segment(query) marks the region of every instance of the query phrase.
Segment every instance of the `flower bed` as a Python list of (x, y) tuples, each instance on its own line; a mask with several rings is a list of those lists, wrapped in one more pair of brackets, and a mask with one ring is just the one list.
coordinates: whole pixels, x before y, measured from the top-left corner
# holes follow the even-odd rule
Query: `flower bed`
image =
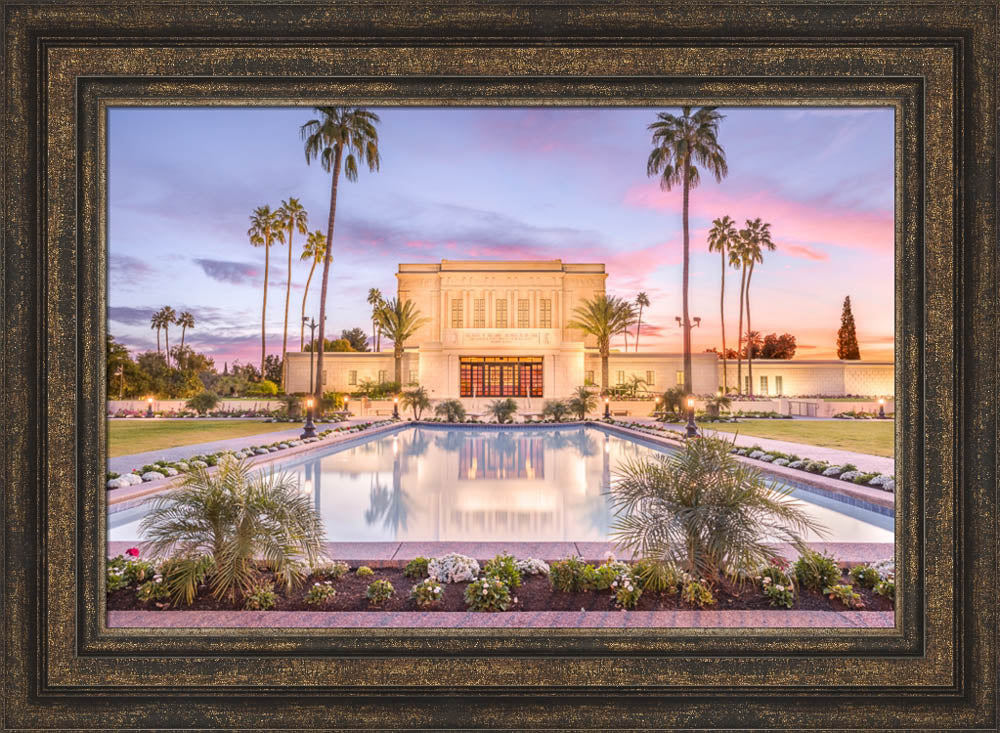
[(263, 455), (310, 443), (317, 442), (334, 434), (355, 433), (394, 422), (394, 420), (382, 420), (357, 424), (352, 426), (339, 426), (321, 431), (313, 438), (278, 441), (267, 444), (250, 445), (238, 450), (219, 451), (211, 454), (198, 454), (182, 460), (168, 461), (163, 459), (135, 468), (130, 472), (123, 474), (108, 471), (106, 486), (108, 490), (117, 489), (174, 476), (188, 472), (192, 467), (202, 467), (215, 466), (223, 456), (231, 455), (239, 459), (247, 458), (254, 455)]

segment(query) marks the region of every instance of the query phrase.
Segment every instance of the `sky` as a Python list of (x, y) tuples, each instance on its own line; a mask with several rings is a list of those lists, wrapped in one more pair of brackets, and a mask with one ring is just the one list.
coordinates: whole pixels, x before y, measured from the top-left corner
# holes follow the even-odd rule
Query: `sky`
[[(631, 299), (645, 291), (652, 305), (643, 312), (640, 351), (680, 351), (682, 228), (680, 187), (665, 192), (645, 171), (652, 140), (647, 127), (661, 110), (629, 108), (378, 108), (381, 171), (361, 170), (356, 183), (340, 179), (326, 328), (335, 335), (355, 325), (370, 333), (369, 287), (395, 296), (397, 263), (465, 259), (556, 259), (607, 264), (607, 293)], [(310, 108), (173, 108), (114, 108), (109, 111), (109, 332), (135, 352), (157, 348), (149, 316), (164, 305), (193, 313), (196, 323), (185, 343), (221, 362), (259, 363), (265, 250), (249, 245), (247, 230), (253, 209), (295, 196), (309, 213), (310, 231), (327, 227), (331, 176), (315, 161), (307, 165), (298, 128), (315, 115)], [(721, 346), (719, 290), (723, 271), (719, 254), (707, 252), (706, 235), (714, 218), (729, 215), (741, 226), (750, 217), (768, 221), (776, 247), (754, 271), (750, 295), (753, 330), (793, 334), (799, 343), (796, 358), (834, 358), (843, 299), (850, 295), (863, 359), (893, 358), (893, 111), (889, 108), (794, 108), (723, 108), (718, 138), (728, 158), (729, 174), (720, 184), (707, 174), (690, 196), (690, 314), (702, 321), (691, 333), (694, 351)], [(268, 353), (281, 353), (288, 250), (279, 244), (271, 249), (267, 317)], [(299, 260), (305, 237), (296, 233), (293, 244), (289, 350), (298, 350), (301, 303), (310, 263)], [(727, 347), (735, 347), (739, 309), (739, 270), (725, 269)], [(308, 291), (306, 315), (318, 315), (320, 267)]]

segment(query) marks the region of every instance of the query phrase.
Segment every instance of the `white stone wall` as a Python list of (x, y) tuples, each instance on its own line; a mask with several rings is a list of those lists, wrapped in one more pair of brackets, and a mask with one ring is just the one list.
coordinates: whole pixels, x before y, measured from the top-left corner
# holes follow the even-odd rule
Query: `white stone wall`
[[(829, 360), (753, 360), (753, 394), (765, 396), (761, 389), (761, 376), (767, 376), (767, 396), (778, 396), (777, 377), (781, 378), (782, 383), (781, 396), (799, 396), (816, 395), (835, 396), (854, 395), (891, 397), (894, 393), (894, 365), (890, 362), (876, 362)], [(731, 389), (737, 386), (737, 362), (728, 360), (728, 384)], [(722, 384), (722, 361), (718, 360), (719, 385)], [(749, 372), (745, 360), (742, 366), (744, 381)]]

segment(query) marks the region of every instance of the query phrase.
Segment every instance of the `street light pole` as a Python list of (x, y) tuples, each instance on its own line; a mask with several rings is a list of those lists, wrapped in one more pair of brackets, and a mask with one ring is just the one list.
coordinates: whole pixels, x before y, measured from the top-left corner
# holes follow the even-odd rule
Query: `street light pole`
[(609, 405), (610, 401), (609, 397), (606, 396), (604, 401), (605, 403), (604, 415), (604, 419), (610, 419), (611, 415), (610, 414), (610, 409)]
[(148, 405), (146, 415), (147, 418), (154, 418), (153, 407), (153, 396), (148, 396), (147, 399), (147, 403)]
[(687, 420), (685, 438), (692, 438), (698, 436), (697, 427), (694, 418), (694, 412), (695, 400), (693, 396), (689, 396), (687, 399)]
[(316, 430), (313, 421), (313, 414), (314, 398), (310, 396), (306, 399), (307, 411), (306, 420), (304, 425), (304, 429), (299, 438), (302, 439), (316, 437)]
[(393, 403), (393, 419), (399, 419), (399, 415), (398, 408), (399, 399), (398, 395), (394, 396)]
[(878, 401), (879, 403), (879, 411), (878, 416), (880, 419), (884, 419), (886, 417), (884, 408), (885, 404), (885, 399), (880, 397)]

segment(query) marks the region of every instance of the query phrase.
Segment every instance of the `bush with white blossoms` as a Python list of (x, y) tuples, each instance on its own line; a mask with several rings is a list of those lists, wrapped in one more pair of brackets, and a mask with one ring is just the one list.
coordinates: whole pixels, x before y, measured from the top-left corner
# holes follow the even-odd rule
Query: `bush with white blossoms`
[(748, 454), (748, 457), (755, 459), (759, 459), (766, 454), (761, 450), (754, 450)]
[(522, 575), (539, 575), (548, 576), (550, 570), (549, 566), (545, 561), (535, 558), (517, 559), (517, 566)]
[(762, 589), (766, 597), (768, 597), (771, 606), (783, 606), (787, 608), (792, 608), (794, 601), (794, 587), (791, 582), (786, 576), (778, 581), (775, 581), (770, 575), (765, 575), (762, 579)]
[(788, 466), (790, 462), (787, 458), (777, 458), (773, 460), (772, 464), (778, 466)]
[(839, 476), (844, 470), (842, 466), (831, 466), (823, 470), (821, 475), (828, 477), (832, 477)]
[(623, 609), (632, 609), (636, 607), (643, 591), (639, 584), (632, 576), (631, 572), (623, 572), (615, 578), (609, 586), (614, 594), (616, 606)]
[(473, 581), (480, 573), (479, 563), (473, 558), (457, 553), (449, 553), (441, 557), (432, 559), (428, 564), (428, 576), (443, 583), (452, 583)]
[(467, 586), (465, 592), (465, 603), (472, 611), (505, 611), (511, 606), (513, 601), (509, 586), (500, 579), (494, 576), (487, 575), (474, 581)]
[(161, 573), (157, 573), (153, 575), (152, 579), (143, 583), (137, 588), (136, 595), (137, 599), (141, 601), (164, 601), (168, 599), (170, 595), (169, 588)]
[(775, 460), (775, 456), (771, 454), (765, 454), (761, 456), (758, 459), (764, 462), (771, 462)]
[(801, 460), (793, 461), (787, 464), (789, 468), (796, 469), (803, 469), (807, 463), (807, 461)]
[(851, 470), (843, 473), (839, 476), (840, 480), (849, 481), (853, 482), (857, 477), (864, 475), (861, 471), (855, 470)]
[(412, 586), (410, 597), (415, 600), (417, 606), (421, 608), (426, 608), (440, 601), (443, 596), (443, 587), (440, 582), (432, 578), (427, 578), (422, 581)]
[(155, 471), (149, 471), (142, 474), (141, 478), (143, 482), (148, 482), (152, 481), (166, 478), (165, 474)]
[(306, 604), (314, 606), (319, 606), (336, 596), (336, 591), (333, 585), (332, 581), (317, 581), (311, 586), (304, 599)]

